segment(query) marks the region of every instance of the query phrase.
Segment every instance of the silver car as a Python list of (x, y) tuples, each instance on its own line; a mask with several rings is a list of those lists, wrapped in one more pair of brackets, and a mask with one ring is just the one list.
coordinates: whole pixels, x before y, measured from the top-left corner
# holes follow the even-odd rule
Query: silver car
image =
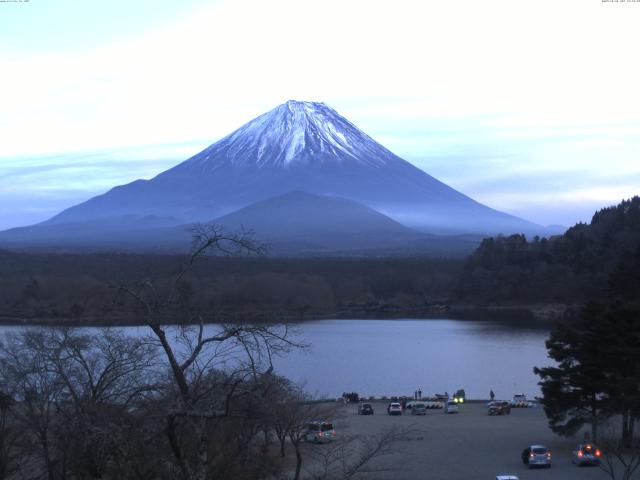
[(449, 414), (458, 413), (459, 411), (459, 404), (454, 401), (450, 400), (445, 404), (444, 409), (444, 413)]
[(391, 415), (402, 415), (402, 408), (401, 404), (396, 402), (393, 402), (388, 405), (387, 410), (388, 414)]
[(426, 415), (426, 407), (425, 403), (421, 402), (414, 402), (412, 403), (411, 414), (414, 415)]
[(305, 441), (312, 443), (325, 443), (333, 441), (337, 436), (332, 423), (324, 421), (318, 421), (316, 422), (312, 422), (306, 425)]
[(542, 445), (532, 445), (524, 450), (522, 453), (522, 460), (524, 464), (529, 466), (529, 468), (540, 467), (551, 468), (551, 454), (550, 450), (546, 447)]

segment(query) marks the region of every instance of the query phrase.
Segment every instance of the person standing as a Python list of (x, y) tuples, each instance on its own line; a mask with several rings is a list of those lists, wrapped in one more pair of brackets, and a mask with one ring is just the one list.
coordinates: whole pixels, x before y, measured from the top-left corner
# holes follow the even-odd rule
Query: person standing
[(419, 389), (418, 388), (417, 395), (418, 400), (420, 400), (422, 397), (422, 391), (423, 390)]
[(490, 390), (490, 400), (493, 401), (494, 401), (495, 395), (493, 391), (494, 390)]

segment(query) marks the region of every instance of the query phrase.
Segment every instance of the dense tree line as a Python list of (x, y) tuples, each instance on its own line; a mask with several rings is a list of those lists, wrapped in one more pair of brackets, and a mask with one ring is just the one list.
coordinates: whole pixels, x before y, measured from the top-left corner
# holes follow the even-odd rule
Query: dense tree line
[(548, 238), (535, 238), (529, 242), (523, 235), (515, 235), (485, 239), (466, 263), (457, 291), (458, 297), (467, 302), (511, 304), (530, 303), (582, 303), (591, 299), (606, 297), (608, 275), (624, 253), (632, 251), (640, 246), (640, 197), (634, 197), (615, 206), (603, 209), (595, 213), (590, 224), (580, 223), (569, 229), (565, 234)]
[[(445, 303), (462, 265), (462, 260), (418, 258), (325, 258), (212, 257), (203, 258), (184, 278), (181, 294), (199, 303), (201, 308), (228, 320), (239, 318), (270, 321), (285, 318), (296, 320), (325, 315), (371, 315), (420, 310), (435, 304)], [(121, 297), (114, 302), (114, 285), (143, 278), (153, 279), (158, 288), (166, 288), (182, 257), (174, 256), (119, 254), (35, 254), (0, 252), (0, 320), (22, 319), (58, 323), (68, 321), (76, 323), (123, 323), (141, 320), (132, 318), (132, 311), (138, 312), (131, 301)]]

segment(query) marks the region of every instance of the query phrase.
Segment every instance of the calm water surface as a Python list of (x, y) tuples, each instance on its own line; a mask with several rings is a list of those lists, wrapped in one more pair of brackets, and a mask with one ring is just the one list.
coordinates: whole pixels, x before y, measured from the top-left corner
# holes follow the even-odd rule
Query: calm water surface
[(510, 398), (515, 393), (525, 393), (531, 397), (540, 393), (533, 367), (551, 364), (544, 343), (549, 331), (543, 329), (515, 328), (492, 322), (472, 321), (407, 319), (403, 320), (325, 320), (306, 323), (298, 327), (298, 334), (310, 344), (309, 352), (296, 352), (275, 362), (279, 372), (293, 379), (305, 382), (307, 390), (322, 395), (339, 396), (346, 391), (355, 391), (363, 395), (412, 395), (417, 388), (428, 394), (447, 392), (451, 394), (459, 388), (464, 388), (469, 398), (487, 398), (492, 388), (498, 398)]
[[(309, 345), (308, 351), (296, 351), (274, 361), (277, 372), (299, 382), (303, 382), (307, 391), (321, 396), (338, 397), (344, 392), (354, 391), (366, 396), (412, 395), (418, 387), (426, 394), (453, 392), (459, 388), (465, 388), (468, 398), (488, 398), (489, 390), (493, 389), (497, 397), (510, 399), (514, 393), (523, 393), (533, 396), (540, 393), (533, 367), (552, 364), (547, 357), (544, 342), (548, 335), (548, 330), (520, 327), (516, 328), (490, 321), (472, 321), (408, 319), (398, 320), (359, 320), (322, 320), (303, 323), (296, 327), (296, 337)], [(125, 327), (130, 334), (141, 335), (149, 331), (144, 327)], [(17, 329), (14, 327), (3, 327), (0, 332)]]

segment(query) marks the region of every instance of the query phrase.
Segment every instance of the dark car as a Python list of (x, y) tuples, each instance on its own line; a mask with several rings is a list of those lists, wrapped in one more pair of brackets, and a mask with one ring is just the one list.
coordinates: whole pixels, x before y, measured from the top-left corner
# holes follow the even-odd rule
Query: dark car
[(489, 403), (488, 408), (488, 415), (509, 415), (511, 412), (511, 403), (507, 401), (494, 401)]
[(583, 443), (585, 444), (580, 444), (573, 450), (572, 455), (572, 461), (579, 466), (584, 465), (599, 465), (601, 457), (601, 450), (593, 444), (589, 443)]
[(453, 401), (456, 403), (460, 403), (461, 404), (465, 402), (466, 398), (466, 394), (464, 389), (460, 389), (458, 390), (457, 390), (453, 397)]
[(361, 415), (372, 415), (374, 414), (374, 410), (371, 404), (369, 403), (360, 403), (358, 407), (358, 414)]

